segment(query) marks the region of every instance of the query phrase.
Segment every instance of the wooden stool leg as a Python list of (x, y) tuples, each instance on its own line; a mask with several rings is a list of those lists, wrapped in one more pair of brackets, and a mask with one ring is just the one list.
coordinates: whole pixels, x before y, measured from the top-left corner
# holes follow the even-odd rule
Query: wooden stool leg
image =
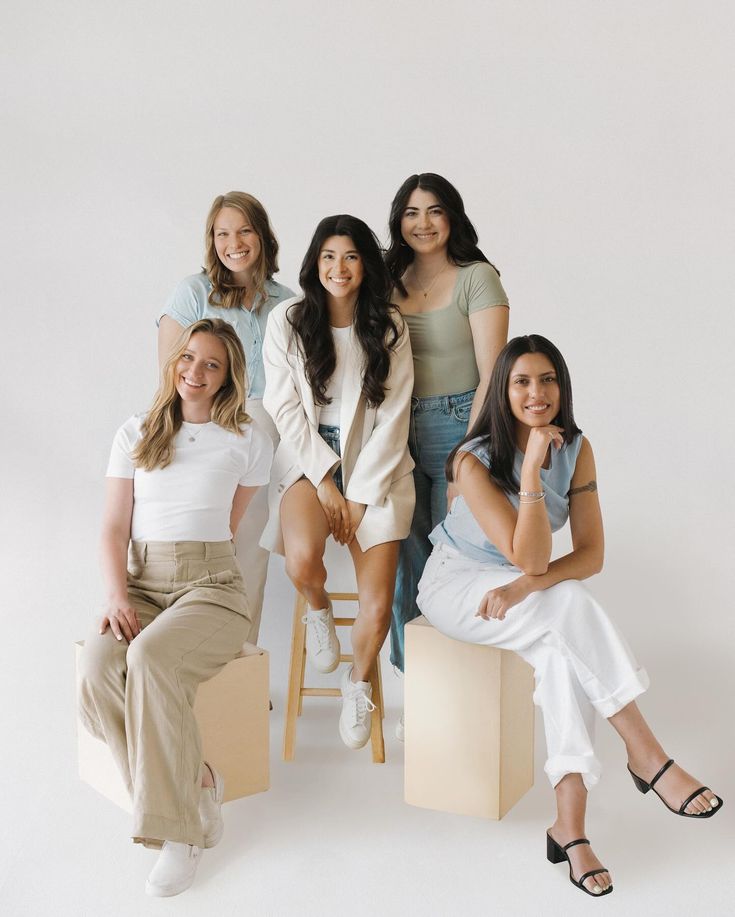
[(295, 738), (296, 722), (299, 711), (305, 664), (305, 638), (306, 628), (302, 619), (306, 612), (307, 602), (301, 594), (297, 593), (294, 610), (290, 663), (283, 749), (283, 760), (288, 761), (293, 760), (295, 751)]
[(381, 700), (380, 709), (381, 707), (381, 718), (384, 719), (385, 717), (385, 713), (384, 706), (382, 702), (383, 687), (382, 684), (382, 667), (380, 663), (380, 655), (376, 659), (377, 676), (378, 690)]
[(382, 720), (383, 716), (383, 708), (382, 685), (380, 667), (380, 657), (378, 656), (371, 672), (370, 679), (372, 687), (372, 699), (375, 707), (371, 715), (371, 735), (372, 757), (373, 763), (385, 763), (385, 751)]
[[(300, 687), (298, 701), (298, 707), (297, 714), (299, 718), (302, 714), (303, 708), (303, 691), (305, 684), (305, 675), (306, 667), (305, 648), (304, 650), (304, 655), (302, 660), (300, 680)], [(306, 609), (306, 601), (304, 601), (304, 612)], [(301, 625), (304, 629), (304, 635), (305, 633), (305, 625)]]

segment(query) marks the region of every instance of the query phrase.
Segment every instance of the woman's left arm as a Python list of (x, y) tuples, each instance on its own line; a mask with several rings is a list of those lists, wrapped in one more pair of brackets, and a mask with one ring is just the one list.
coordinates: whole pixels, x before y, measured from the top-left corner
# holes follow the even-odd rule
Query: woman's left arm
[(385, 384), (385, 399), (376, 410), (374, 427), (368, 440), (363, 446), (357, 458), (345, 492), (345, 497), (348, 501), (368, 505), (381, 506), (388, 495), (395, 471), (406, 454), (409, 428), (411, 397), (413, 389), (413, 358), (407, 326), (398, 318), (401, 335), (391, 355), (390, 368)]
[(476, 615), (483, 617), (503, 619), (508, 610), (534, 592), (546, 589), (564, 580), (583, 580), (599, 572), (602, 568), (604, 556), (604, 539), (602, 519), (597, 490), (595, 463), (592, 449), (588, 440), (583, 438), (569, 492), (569, 508), (573, 550), (568, 554), (549, 563), (547, 572), (538, 576), (524, 574), (507, 585), (490, 591), (484, 597)]
[(468, 428), (471, 427), (484, 401), (494, 365), (498, 355), (507, 342), (509, 319), (509, 310), (507, 306), (498, 305), (470, 313), (469, 320), (473, 342), (473, 347), (479, 375), (479, 382), (473, 399)]

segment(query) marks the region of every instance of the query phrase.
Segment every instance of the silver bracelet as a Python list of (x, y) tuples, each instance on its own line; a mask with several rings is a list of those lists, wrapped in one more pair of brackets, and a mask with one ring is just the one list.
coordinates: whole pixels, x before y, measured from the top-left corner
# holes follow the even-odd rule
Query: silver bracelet
[(545, 498), (545, 494), (541, 494), (543, 495), (530, 499), (519, 499), (519, 504), (524, 505), (528, 505), (542, 502)]
[(542, 491), (525, 491), (521, 490), (517, 493), (519, 497), (544, 497), (546, 492)]

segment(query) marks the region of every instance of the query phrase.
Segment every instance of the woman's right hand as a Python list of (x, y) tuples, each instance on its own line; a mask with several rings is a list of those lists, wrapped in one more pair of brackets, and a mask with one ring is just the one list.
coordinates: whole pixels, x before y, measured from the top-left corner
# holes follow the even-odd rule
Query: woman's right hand
[(347, 543), (349, 537), (351, 521), (347, 502), (335, 484), (332, 476), (329, 472), (319, 484), (316, 491), (319, 501), (325, 514), (330, 531), (334, 538), (341, 544)]
[(546, 457), (549, 447), (561, 448), (564, 442), (564, 429), (554, 425), (546, 425), (538, 427), (532, 427), (529, 434), (523, 465), (535, 469), (540, 469)]
[(129, 643), (140, 633), (141, 629), (140, 621), (135, 608), (130, 603), (126, 594), (124, 597), (110, 599), (100, 624), (99, 634), (104, 634), (109, 626), (112, 632), (118, 641), (124, 639)]

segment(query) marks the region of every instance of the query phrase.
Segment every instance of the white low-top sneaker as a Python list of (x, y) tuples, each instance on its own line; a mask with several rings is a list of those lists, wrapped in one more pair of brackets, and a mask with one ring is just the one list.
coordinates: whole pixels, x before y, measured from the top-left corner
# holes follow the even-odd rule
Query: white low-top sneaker
[(221, 809), (224, 791), (224, 781), (221, 775), (210, 765), (205, 762), (205, 766), (210, 770), (214, 783), (214, 787), (202, 787), (199, 804), (199, 811), (204, 837), (204, 848), (214, 847), (221, 839), (224, 830), (224, 826)]
[(342, 709), (339, 722), (339, 729), (342, 740), (346, 746), (354, 750), (363, 747), (370, 738), (371, 730), (371, 712), (376, 709), (376, 705), (372, 702), (372, 685), (368, 682), (352, 682), (351, 675), (354, 667), (350, 666), (342, 675), (341, 681), (342, 703)]
[(302, 620), (306, 625), (306, 647), (307, 657), (316, 670), (322, 673), (330, 673), (338, 667), (340, 659), (340, 646), (335, 627), (331, 603), (327, 608), (316, 610), (308, 609)]
[(395, 730), (395, 735), (398, 740), (405, 743), (405, 722), (404, 713), (401, 713), (399, 720), (396, 725)]
[(189, 888), (193, 882), (202, 851), (199, 847), (183, 843), (168, 841), (164, 841), (157, 861), (146, 882), (146, 893), (151, 896), (164, 897), (177, 895)]

